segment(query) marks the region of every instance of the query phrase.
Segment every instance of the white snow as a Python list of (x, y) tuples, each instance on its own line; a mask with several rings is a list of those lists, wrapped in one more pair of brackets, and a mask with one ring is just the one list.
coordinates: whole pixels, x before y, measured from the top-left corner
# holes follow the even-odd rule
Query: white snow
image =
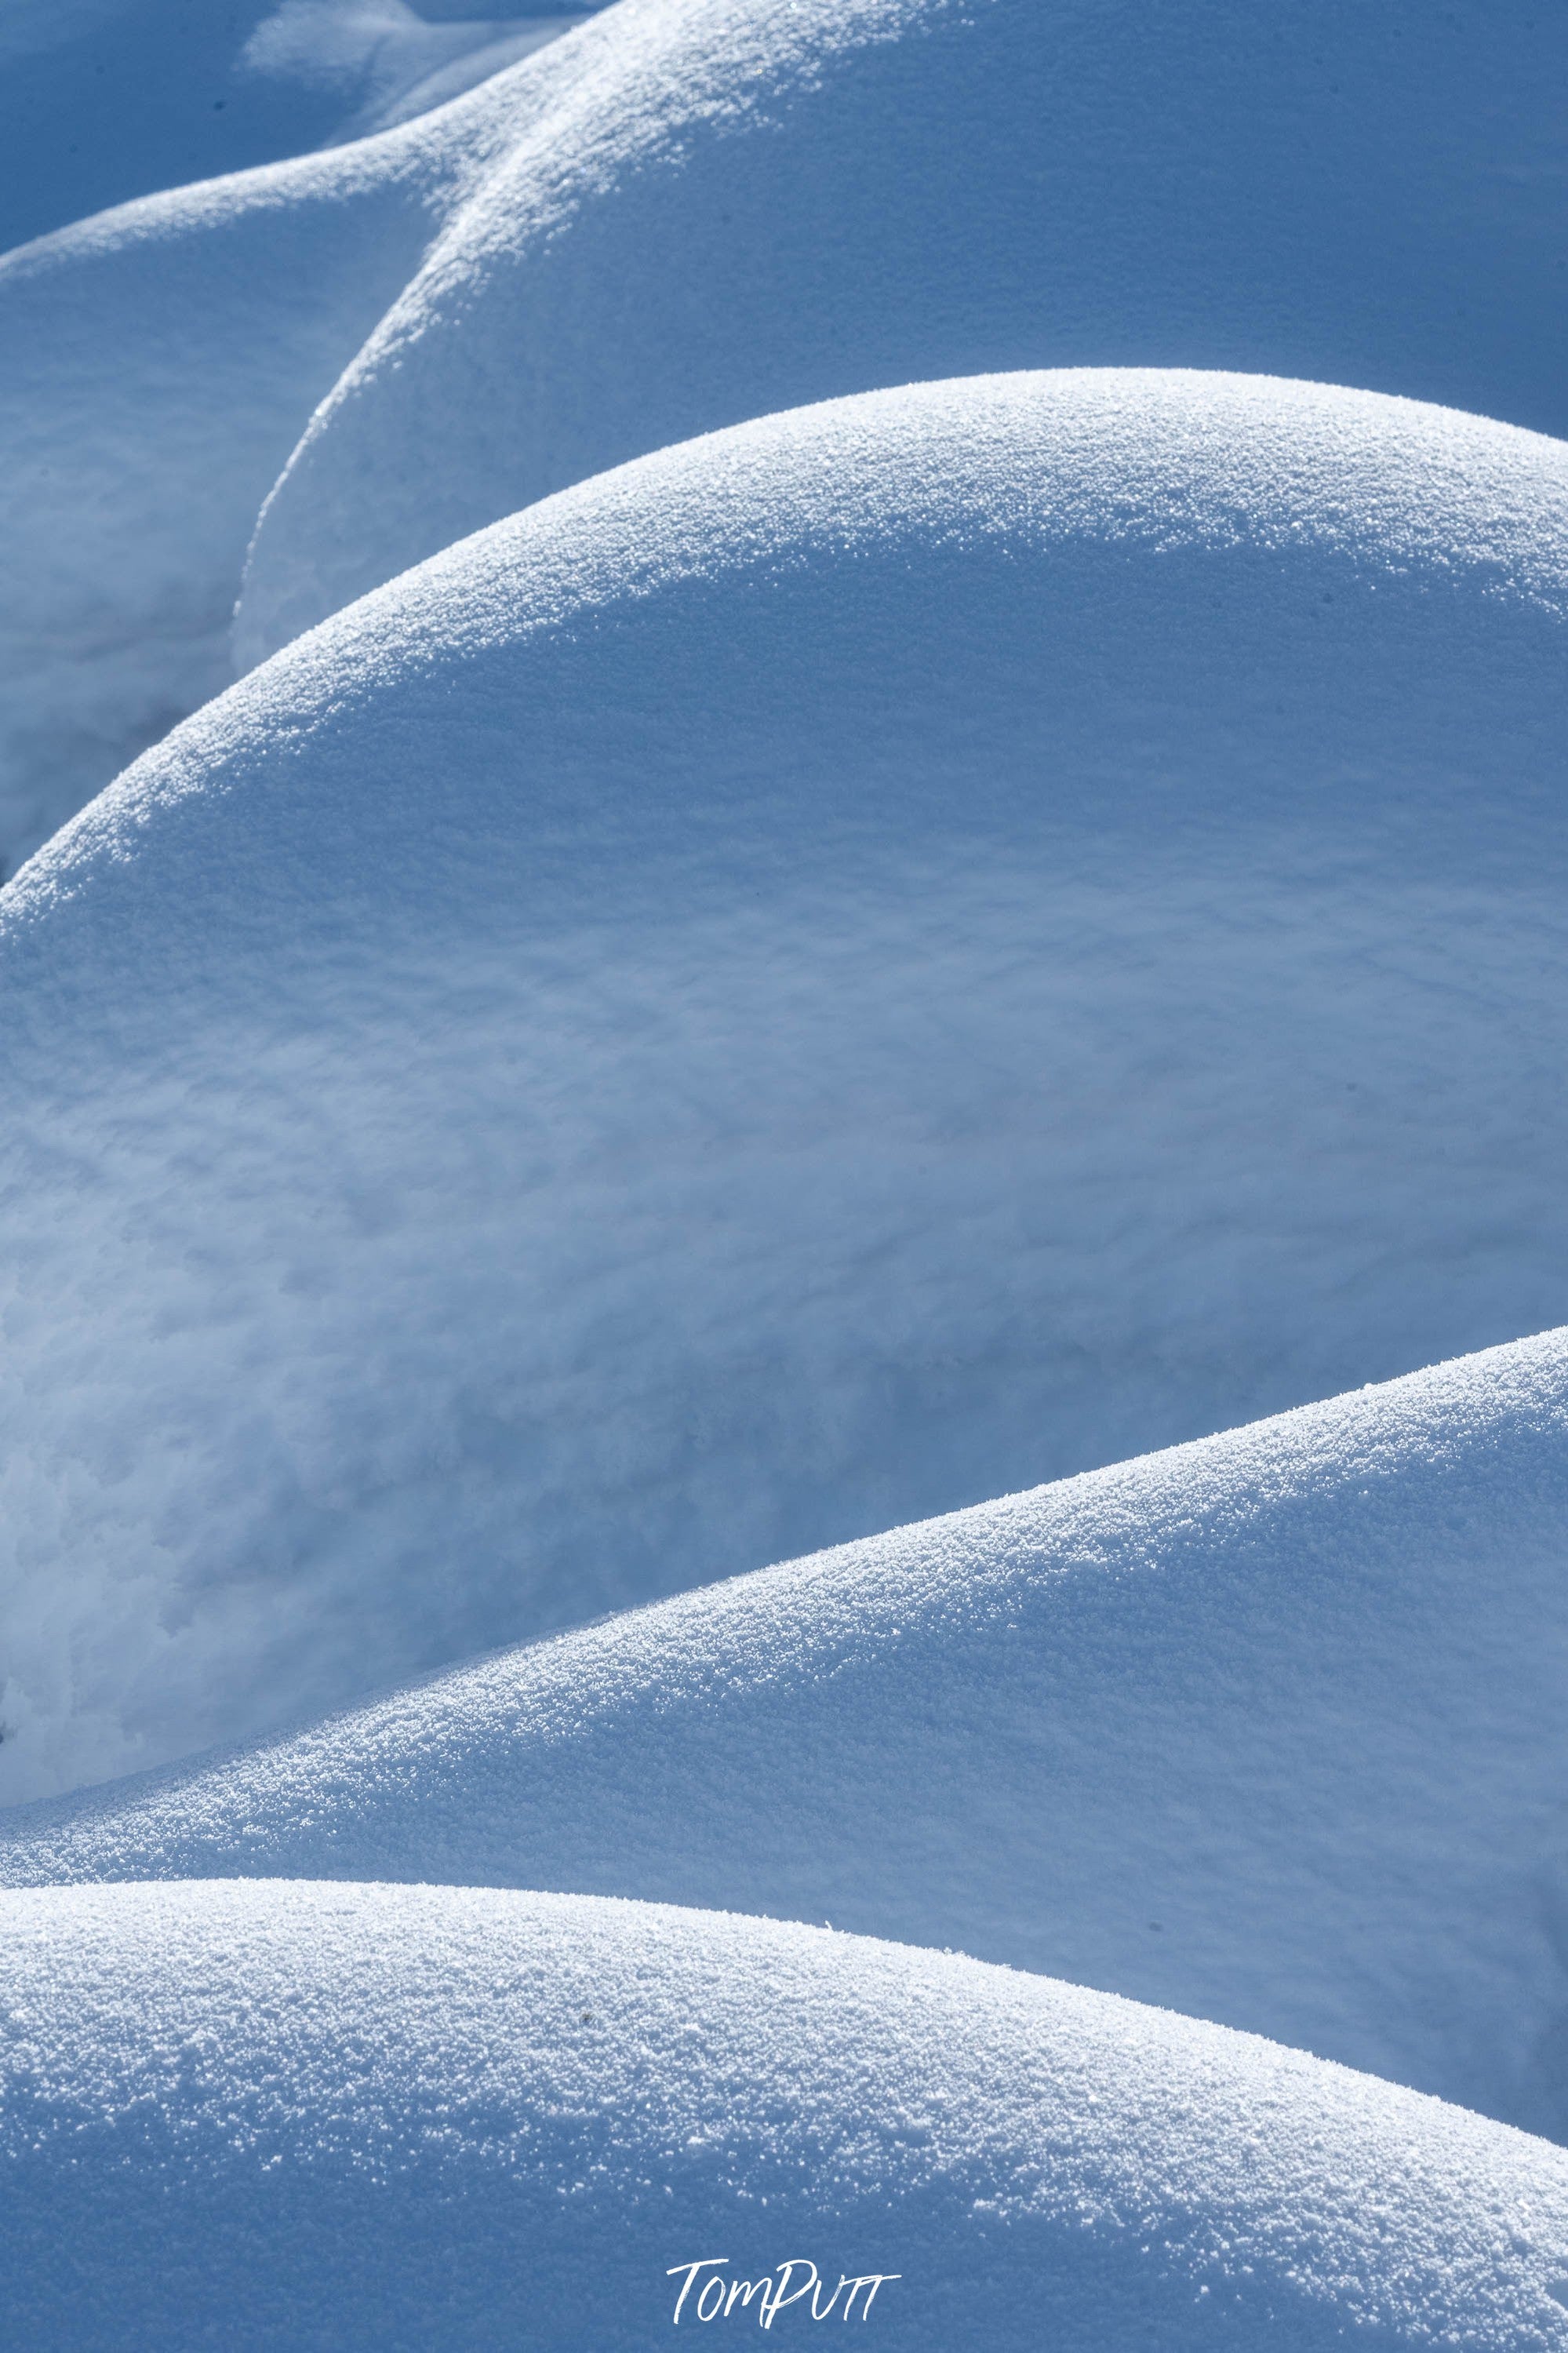
[[(989, 368), (1123, 364), (1253, 370), (1363, 385), (1560, 432), (1568, 417), (1556, 95), (1568, 58), (1568, 17), (1526, 0), (1318, 0), (1310, 11), (1259, 10), (1247, 0), (628, 0), (394, 136), (355, 146), (331, 172), (289, 166), (148, 201), (0, 271), (0, 858), (13, 867), (141, 749), (226, 681), (227, 621), (258, 532), (236, 644), (241, 665), (462, 534), (644, 450), (815, 398)], [(259, 0), (208, 0), (205, 39), (232, 14), (223, 71), (248, 37), (307, 78), (239, 77), (236, 93), (285, 93), (291, 135), (186, 161), (185, 177), (321, 137), (342, 119), (337, 69), (360, 74), (360, 129), (440, 100), (532, 33), (513, 30), (405, 87), (405, 77), (476, 29), (456, 0), (421, 31), (388, 0), (292, 0), (258, 27)], [(197, 69), (188, 45), (168, 67), (172, 0), (140, 0), (121, 32), (154, 94), (149, 134)], [(68, 87), (101, 90), (101, 25)], [(148, 112), (120, 103), (95, 155)], [(27, 119), (60, 120), (59, 91)]]
[(1568, 2351), (1568, 226), (1560, 121), (1568, 18), (1531, 0), (624, 0), (595, 16), (563, 0), (0, 0), (0, 2298), (20, 2353), (644, 2353), (671, 2327), (816, 2332), (817, 2311), (924, 2353)]
[[(395, 296), (493, 147), (497, 108), (513, 135), (530, 121), (526, 90), (500, 99), (484, 88), (424, 123), (353, 146), (148, 197), (0, 259), (0, 880), (136, 754), (232, 678), (229, 631), (245, 554), (259, 508), (307, 417)], [(123, 32), (157, 89), (178, 89), (189, 11), (183, 6), (153, 42), (139, 18)], [(552, 49), (522, 69), (543, 105), (559, 69)]]
[(454, 95), (581, 21), (582, 8), (519, 5), (510, 12), (474, 0), (477, 16), (446, 0), (0, 0), (0, 251), (121, 202), (263, 164), (397, 121)]
[(245, 662), (465, 533), (623, 459), (697, 433), (829, 396), (994, 368), (1121, 364), (1232, 369), (1324, 379), (1438, 401), (1557, 433), (1568, 427), (1560, 104), (1568, 58), (1568, 16), (1529, 0), (1317, 0), (1307, 9), (1198, 0), (626, 0), (595, 28), (594, 61), (496, 160), (313, 419), (265, 512), (252, 555), (237, 644)]
[[(524, 2341), (633, 2353), (669, 2337), (680, 2266), (725, 2256), (725, 2279), (778, 2277), (790, 2259), (839, 2277), (891, 2274), (855, 2340), (904, 2348), (1098, 2348), (1456, 2347), (1472, 2353), (1544, 2353), (1568, 2343), (1568, 2151), (1259, 2040), (965, 1959), (759, 1920), (547, 1894), (265, 1883), (59, 1890), (0, 1898), (8, 1968), (0, 2025), (6, 2321), (18, 2344), (84, 2353), (167, 2353), (174, 2346), (488, 2348)], [(815, 2342), (809, 2304), (784, 2310), (763, 2340), (753, 2301), (713, 2341)]]
[(923, 386), (773, 418), (637, 462), (466, 543), (314, 633), (190, 723), (24, 870), (5, 898), (0, 957), (19, 1018), (0, 1045), (11, 1124), (3, 1509), (11, 1600), (0, 1775), (18, 1799), (159, 1761), (552, 1626), (1243, 1420), (1568, 1317), (1563, 1046), (1568, 452), (1557, 442), (1376, 396), (1258, 380), (1108, 370)]
[(455, 1882), (587, 1891), (782, 1915), (974, 1953), (1254, 2031), (1568, 2138), (1568, 1848), (1563, 1836), (1563, 1693), (1568, 1663), (1568, 1334), (1555, 1333), (1189, 1446), (701, 1591), (465, 1669), (271, 1745), (13, 1817), (0, 1845), (0, 1883), (240, 1875)]

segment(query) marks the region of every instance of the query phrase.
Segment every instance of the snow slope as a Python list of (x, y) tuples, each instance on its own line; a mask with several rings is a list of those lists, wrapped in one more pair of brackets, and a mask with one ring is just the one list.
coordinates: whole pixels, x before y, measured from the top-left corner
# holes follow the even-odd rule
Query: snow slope
[(623, 0), (595, 21), (466, 13), (486, 0), (0, 0), (0, 2260), (8, 2340), (49, 2353), (633, 2351), (806, 2274), (868, 2290), (891, 2345), (1102, 2353), (1416, 2347), (1568, 2350), (1568, 382), (1561, 111), (1568, 21), (1527, 0)]
[(1568, 1622), (1568, 1335), (1558, 1332), (1180, 1449), (695, 1593), (448, 1675), (271, 1745), (11, 1816), (0, 1841), (0, 1882), (246, 1876), (454, 1882), (587, 1891), (795, 1917), (981, 1955), (1268, 2034), (1561, 2138), (1568, 2136), (1568, 1800), (1561, 1735)]
[(1405, 402), (1270, 381), (1105, 371), (925, 386), (770, 419), (638, 462), (466, 543), (314, 633), (188, 723), (23, 871), (4, 902), (6, 1295), (6, 1796), (29, 1798), (240, 1736), (508, 1640), (1235, 1422), (1568, 1316), (1563, 1098), (1568, 454), (1561, 444)]
[(547, 44), (581, 22), (589, 10), (526, 13), (490, 20), (462, 16), (465, 0), (416, 11), (404, 0), (282, 0), (282, 5), (258, 24), (240, 58), (248, 72), (354, 94), (359, 103), (334, 131), (334, 142), (370, 135), (444, 103)]
[[(146, 198), (0, 259), (0, 879), (168, 727), (230, 682), (232, 612), (257, 512), (315, 404), (325, 396), (503, 137), (520, 134), (573, 57), (567, 43), (422, 122), (350, 147)], [(148, 44), (151, 72), (164, 54)], [(184, 20), (164, 25), (165, 46)]]
[(124, 201), (300, 153), (333, 139), (379, 129), (450, 97), (555, 36), (576, 17), (518, 6), (506, 16), (479, 1), (419, 0), (2, 0), (0, 19), (0, 251)]
[[(1529, 0), (1328, 0), (1262, 10), (1240, 0), (624, 0), (588, 26), (398, 135), (315, 164), (153, 198), (0, 272), (0, 859), (13, 867), (142, 747), (226, 681), (228, 617), (264, 502), (236, 645), (242, 666), (405, 566), (543, 495), (662, 444), (819, 397), (983, 369), (1126, 363), (1297, 374), (1434, 399), (1556, 432), (1568, 423), (1558, 121), (1568, 19)], [(444, 96), (500, 49), (468, 52), (408, 89), (398, 79), (468, 25), (407, 26), (391, 0), (290, 1), (255, 33), (262, 61), (315, 67), (290, 105), (343, 104), (339, 69), (369, 77), (359, 128)], [(170, 106), (216, 69), (189, 31), (190, 0), (124, 0), (66, 56), (98, 62), (107, 24)], [(118, 102), (116, 125), (142, 121), (167, 167), (181, 154), (159, 112)], [(183, 168), (205, 172), (261, 150), (200, 147)], [(237, 0), (199, 12), (212, 41)], [(153, 70), (179, 28), (181, 64)], [(247, 105), (276, 85), (253, 73)]]
[[(443, 2353), (509, 2344), (635, 2353), (669, 2330), (682, 2267), (725, 2256), (723, 2277), (796, 2285), (886, 2273), (867, 2324), (881, 2345), (913, 2348), (1196, 2348), (1464, 2347), (1470, 2353), (1546, 2353), (1568, 2341), (1568, 2154), (1477, 2117), (1251, 2038), (956, 1957), (715, 1914), (481, 1891), (260, 1884), (58, 1890), (0, 1899), (7, 1960), (1, 2236), (10, 2328), (36, 2353), (416, 2346)], [(777, 2316), (779, 2342), (814, 2331), (805, 2302)]]
[(499, 158), (315, 417), (261, 521), (237, 640), (245, 662), (465, 533), (625, 459), (719, 426), (828, 396), (990, 369), (1111, 364), (1222, 368), (1324, 379), (1439, 401), (1553, 433), (1568, 429), (1568, 326), (1563, 260), (1568, 210), (1558, 121), (1568, 58), (1568, 16), (1531, 0), (1321, 0), (1260, 8), (1250, 0), (626, 0), (603, 22), (595, 65)]

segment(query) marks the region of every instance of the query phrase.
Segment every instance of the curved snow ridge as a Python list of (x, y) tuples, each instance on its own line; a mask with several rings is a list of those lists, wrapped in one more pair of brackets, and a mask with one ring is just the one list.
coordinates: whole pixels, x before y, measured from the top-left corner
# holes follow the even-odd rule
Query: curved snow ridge
[(1471, 0), (1437, 16), (1409, 0), (1371, 10), (1344, 0), (1283, 23), (1234, 0), (1106, 8), (1038, 0), (627, 0), (605, 24), (594, 75), (581, 77), (500, 157), (312, 419), (263, 517), (249, 567), (237, 643), (246, 662), (466, 533), (623, 459), (708, 429), (830, 396), (1003, 366), (1176, 364), (1329, 377), (1563, 430), (1564, 332), (1558, 290), (1550, 53), (1568, 38), (1521, 0)]
[[(642, 451), (798, 403), (910, 380), (1026, 364), (1175, 364), (1336, 377), (1561, 430), (1565, 330), (1558, 287), (1553, 59), (1568, 32), (1525, 0), (1468, 0), (1438, 15), (1411, 0), (1370, 9), (1342, 0), (1281, 25), (1235, 0), (1103, 8), (1071, 0), (629, 0), (434, 114), (353, 149), (183, 192), (116, 217), (98, 269), (69, 240), (35, 249), (50, 288), (18, 301), (0, 271), (0, 351), (26, 357), (0, 429), (24, 462), (8, 461), (1, 541), (20, 568), (0, 602), (9, 732), (0, 775), (0, 858), (15, 864), (129, 759), (226, 681), (225, 628), (264, 500), (238, 640), (247, 661), (460, 535)], [(150, 268), (143, 239), (183, 220)]]
[(11, 1125), (5, 1492), (9, 1607), (0, 1788), (22, 1799), (250, 1735), (507, 1641), (1164, 1444), (1568, 1318), (1568, 1105), (1548, 1075), (1568, 1052), (1564, 446), (1405, 402), (1278, 382), (1106, 371), (915, 387), (736, 429), (579, 488), (447, 553), (300, 642), (191, 722), (62, 835), (5, 895), (0, 957), (18, 1017), (0, 1043)]
[(1372, 2343), (1523, 2353), (1568, 2344), (1568, 2155), (1528, 2137), (1267, 2042), (973, 1961), (771, 1922), (656, 1906), (455, 1888), (233, 1884), (53, 1891), (0, 1898), (7, 1994), (0, 2031), (6, 2195), (0, 2220), (12, 2322), (40, 2353), (139, 2353), (221, 2330), (236, 2348), (293, 2343), (304, 2324), (345, 2349), (384, 2343), (386, 2326), (447, 2344), (499, 2342), (526, 2297), (531, 2343), (635, 2348), (670, 2322), (684, 2265), (741, 2278), (884, 2275), (874, 2314), (880, 2342), (945, 2348), (977, 2317), (998, 2347), (1268, 2344), (1303, 2353), (1364, 2333)]
[[(1131, 552), (1231, 551), (1288, 558), (1296, 566), (1347, 565), (1364, 586), (1379, 577), (1531, 602), (1559, 619), (1568, 613), (1568, 442), (1455, 411), (1339, 385), (1181, 368), (1021, 371), (911, 385), (784, 411), (667, 448), (579, 484), (455, 543), (416, 569), (406, 586), (426, 626), (442, 598), (441, 638), (454, 648), (549, 626), (678, 582), (784, 565), (793, 569), (884, 545), (1011, 540), (1042, 550), (1094, 539)], [(342, 663), (369, 621), (369, 610), (345, 632), (316, 638), (312, 666)], [(396, 594), (375, 607), (377, 654), (408, 609)], [(1280, 609), (1301, 596), (1301, 584), (1275, 571), (1271, 589)]]
[(1568, 2004), (1568, 1955), (1550, 1929), (1568, 1898), (1560, 1837), (1560, 1712), (1568, 1630), (1563, 1530), (1568, 1498), (1568, 1335), (1558, 1332), (1173, 1451), (696, 1592), (445, 1676), (274, 1743), (9, 1818), (0, 1846), (5, 1883), (255, 1875), (547, 1885), (792, 1915), (985, 1955), (1259, 2031), (1553, 2133), (1568, 2130), (1560, 2020)]
[(0, 881), (148, 744), (233, 680), (229, 632), (246, 552), (260, 506), (311, 412), (507, 138), (519, 137), (583, 65), (575, 40), (550, 48), (430, 118), (374, 140), (145, 197), (32, 243), (0, 259)]
[[(218, 0), (194, 14), (181, 0), (7, 0), (0, 14), (0, 148), (8, 164), (0, 197), (0, 253), (101, 210), (157, 192), (259, 166), (411, 119), (560, 35), (575, 15), (429, 24), (405, 0)], [(432, 0), (437, 14), (449, 19), (461, 10)]]

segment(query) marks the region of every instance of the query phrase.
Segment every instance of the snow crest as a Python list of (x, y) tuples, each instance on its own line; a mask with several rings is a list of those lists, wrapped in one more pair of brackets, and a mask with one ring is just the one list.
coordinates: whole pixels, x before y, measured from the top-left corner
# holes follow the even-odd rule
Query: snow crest
[(0, 1773), (16, 1799), (133, 1768), (553, 1626), (1189, 1437), (1568, 1317), (1563, 1110), (1539, 1073), (1563, 1049), (1568, 462), (1560, 443), (1375, 396), (1246, 379), (1109, 371), (984, 379), (833, 403), (657, 454), (465, 542), (301, 641), (176, 733), (31, 863), (5, 901), (0, 962), (26, 1018), (0, 1046), (13, 1119), (5, 1512), (13, 1609)]
[(0, 1882), (247, 1875), (552, 1886), (793, 1916), (1001, 1960), (1250, 2029), (1568, 2139), (1568, 1858), (1561, 1831), (1560, 1697), (1568, 1660), (1568, 1335), (1559, 1332), (1205, 1440), (699, 1591), (445, 1675), (279, 1740), (13, 1816), (0, 1841)]
[[(724, 2257), (726, 2283), (809, 2262), (828, 2276), (889, 2274), (858, 2337), (939, 2353), (958, 2344), (1276, 2348), (1301, 2353), (1357, 2342), (1541, 2353), (1563, 2345), (1568, 2154), (1452, 2108), (1245, 2035), (971, 1961), (785, 1924), (648, 1905), (472, 1889), (226, 1884), (60, 1890), (0, 1898), (8, 2015), (0, 2012), (7, 2308), (21, 2341), (93, 2353), (147, 2353), (185, 2344), (479, 2347), (507, 2342), (524, 2309), (531, 2342), (635, 2353), (669, 2330), (683, 2265)], [(61, 2283), (60, 2233), (75, 2232), (80, 2253)], [(797, 2340), (812, 2323), (800, 2307), (777, 2320)]]
[(0, 2265), (10, 2336), (29, 2353), (643, 2352), (670, 2327), (850, 2325), (927, 2353), (1389, 2348), (1568, 2353), (1568, 1843), (1562, 1767), (1568, 1520), (1568, 501), (1559, 103), (1568, 20), (1531, 1), (625, 0), (586, 22), (434, 0), (10, 0), (0, 7)]
[[(1557, 121), (1568, 19), (1529, 0), (1320, 0), (1310, 10), (1259, 10), (1246, 0), (628, 0), (458, 97), (458, 83), (532, 36), (513, 28), (405, 85), (402, 76), (478, 33), (456, 0), (413, 26), (389, 0), (292, 0), (260, 36), (261, 0), (211, 0), (203, 38), (223, 40), (224, 112), (174, 0), (121, 0), (111, 13), (149, 87), (132, 123), (201, 89), (191, 121), (224, 125), (272, 90), (291, 93), (269, 142), (198, 153), (187, 177), (281, 153), (352, 52), (367, 76), (359, 128), (447, 98), (433, 113), (346, 150), (144, 199), (0, 267), (0, 436), (16, 453), (0, 474), (0, 858), (14, 864), (229, 673), (226, 634), (256, 532), (236, 642), (241, 667), (445, 544), (545, 494), (659, 446), (816, 399), (988, 369), (1115, 364), (1252, 371), (1368, 385), (1561, 432), (1566, 417)], [(69, 119), (107, 85), (91, 41), (67, 45), (68, 83), (20, 98), (17, 132)], [(226, 64), (250, 35), (315, 79), (232, 78)]]

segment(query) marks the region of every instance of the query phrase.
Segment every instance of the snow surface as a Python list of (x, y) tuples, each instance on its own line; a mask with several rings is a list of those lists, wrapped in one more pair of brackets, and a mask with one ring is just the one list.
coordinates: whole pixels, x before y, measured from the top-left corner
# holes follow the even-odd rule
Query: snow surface
[(1101, 371), (921, 386), (773, 418), (639, 461), (465, 543), (310, 635), (186, 725), (23, 871), (2, 902), (0, 965), (18, 1016), (0, 1046), (11, 1125), (3, 1504), (11, 1599), (0, 1788), (20, 1799), (163, 1760), (544, 1629), (1142, 1451), (1568, 1318), (1564, 924), (1568, 449), (1520, 431), (1366, 394), (1219, 375)]
[(869, 2326), (930, 2353), (1568, 2347), (1568, 425), (1561, 107), (1568, 19), (1531, 1), (625, 0), (588, 24), (468, 0), (0, 0), (0, 2264), (8, 2338), (30, 2353), (611, 2353), (663, 2338), (680, 2268), (883, 2283)]
[[(306, 420), (401, 286), (495, 145), (497, 111), (511, 134), (528, 124), (527, 94), (480, 90), (424, 123), (342, 149), (142, 199), (0, 259), (0, 880), (151, 742), (231, 681), (231, 612), (258, 511)], [(552, 49), (522, 69), (542, 106), (560, 69)], [(183, 9), (148, 49), (154, 68), (171, 43), (186, 60)], [(137, 20), (125, 33), (140, 57), (147, 28)]]
[(448, 98), (563, 31), (584, 12), (519, 5), (506, 15), (476, 0), (477, 22), (467, 9), (446, 0), (0, 0), (0, 251), (128, 199), (250, 167), (384, 126)]
[(0, 1883), (245, 1876), (455, 1882), (574, 1890), (783, 1915), (978, 1954), (1265, 2033), (1559, 2137), (1568, 2137), (1568, 1847), (1561, 1724), (1568, 1647), (1568, 1334), (1555, 1333), (1189, 1446), (695, 1593), (455, 1672), (271, 1745), (11, 1817), (0, 1841)]
[(360, 102), (332, 134), (336, 142), (374, 133), (442, 104), (572, 29), (590, 10), (536, 12), (502, 19), (466, 18), (431, 23), (403, 0), (282, 0), (282, 5), (258, 25), (241, 54), (241, 65), (251, 72), (353, 93)]
[[(13, 867), (134, 754), (227, 681), (227, 622), (257, 533), (235, 648), (241, 666), (441, 546), (550, 492), (658, 446), (820, 397), (989, 368), (1112, 363), (1268, 371), (1434, 399), (1556, 433), (1568, 424), (1559, 94), (1568, 59), (1568, 16), (1528, 0), (1316, 0), (1310, 9), (1198, 0), (624, 0), (570, 37), (321, 175), (313, 164), (184, 189), (74, 233), (0, 278), (0, 858)], [(142, 122), (149, 148), (191, 175), (314, 141), (340, 128), (352, 70), (362, 130), (444, 98), (532, 34), (516, 29), (435, 69), (473, 0), (447, 0), (439, 24), (410, 27), (390, 0), (289, 0), (258, 26), (258, 0), (122, 0), (91, 34), (21, 66), (100, 90), (106, 24), (126, 46), (110, 125), (87, 142), (107, 164)], [(294, 111), (261, 144), (183, 147), (165, 116), (187, 93), (207, 126), (273, 102)], [(248, 37), (253, 58), (292, 66), (288, 85), (252, 71), (215, 115), (206, 83)], [(73, 210), (146, 184), (144, 177), (94, 180), (67, 156)], [(67, 83), (53, 83), (28, 120), (59, 121)]]
[[(679, 2265), (727, 2256), (726, 2278), (773, 2276), (793, 2257), (828, 2274), (892, 2273), (857, 2340), (948, 2353), (961, 2343), (1074, 2353), (1201, 2348), (1465, 2347), (1468, 2353), (1545, 2353), (1568, 2342), (1568, 2153), (1438, 2103), (1247, 2036), (964, 1959), (770, 1922), (655, 1906), (464, 1889), (231, 1884), (58, 1890), (0, 1898), (8, 1972), (0, 2025), (5, 2194), (0, 2214), (9, 2329), (37, 2353), (167, 2353), (170, 2348), (489, 2348), (511, 2343), (636, 2353), (669, 2334)], [(781, 2312), (766, 2342), (816, 2338), (808, 2306)]]
[(1221, 0), (625, 0), (595, 27), (594, 63), (498, 157), (307, 428), (257, 534), (237, 642), (246, 662), (458, 536), (603, 468), (693, 434), (826, 396), (994, 368), (1121, 364), (1233, 369), (1336, 381), (1438, 401), (1555, 433), (1568, 428), (1568, 325), (1563, 260), (1568, 197), (1560, 155), (1568, 15), (1530, 0), (1318, 0), (1303, 7)]

